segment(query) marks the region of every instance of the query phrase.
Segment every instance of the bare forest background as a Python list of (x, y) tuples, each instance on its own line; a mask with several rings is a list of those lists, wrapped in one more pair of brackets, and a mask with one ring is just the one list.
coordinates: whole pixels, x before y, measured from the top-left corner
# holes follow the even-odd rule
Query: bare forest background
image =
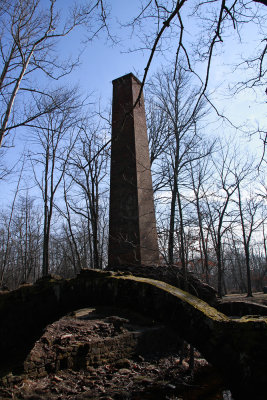
[[(250, 297), (253, 291), (261, 291), (267, 283), (266, 134), (265, 120), (260, 122), (255, 129), (243, 122), (237, 125), (217, 106), (215, 92), (208, 87), (212, 76), (212, 61), (222, 51), (220, 47), (234, 31), (240, 43), (249, 24), (255, 24), (258, 30), (258, 46), (253, 48), (254, 53), (233, 66), (233, 70), (244, 71), (239, 80), (228, 82), (231, 97), (242, 93), (260, 93), (261, 103), (266, 103), (266, 33), (264, 26), (266, 19), (266, 1), (257, 1), (155, 1), (141, 1), (138, 14), (129, 16), (127, 24), (121, 24), (120, 29), (130, 29), (131, 35), (141, 37), (136, 50), (146, 50), (148, 55), (142, 82), (145, 95), (148, 133), (161, 263), (180, 266), (186, 274), (188, 270), (217, 289), (219, 296), (231, 292), (247, 293)], [(112, 14), (111, 5), (102, 1), (93, 1), (61, 10), (56, 1), (22, 0), (2, 0), (0, 7), (0, 118), (0, 187), (12, 181), (14, 188), (6, 204), (0, 210), (0, 286), (13, 289), (26, 282), (32, 282), (49, 273), (55, 273), (67, 278), (74, 276), (82, 268), (107, 268), (109, 204), (109, 176), (111, 121), (111, 105), (101, 107), (93, 94), (84, 95), (77, 85), (66, 84), (66, 79), (75, 69), (79, 69), (79, 58), (62, 59), (59, 50), (60, 40), (67, 38), (76, 30), (82, 30), (86, 36), (85, 47), (89, 42), (99, 40), (99, 33), (114, 46), (121, 46), (118, 38), (113, 35), (109, 19)], [(27, 143), (16, 161), (10, 164), (8, 156), (17, 136), (27, 136)], [(157, 53), (163, 54), (166, 49), (171, 50), (172, 60), (150, 73), (152, 63)], [(250, 141), (257, 137), (261, 145), (257, 153), (250, 144), (250, 151), (244, 150), (239, 140)], [(189, 36), (188, 32), (194, 21), (198, 21), (199, 34)], [(231, 135), (221, 134), (229, 128)], [(148, 23), (150, 31), (145, 30)]]

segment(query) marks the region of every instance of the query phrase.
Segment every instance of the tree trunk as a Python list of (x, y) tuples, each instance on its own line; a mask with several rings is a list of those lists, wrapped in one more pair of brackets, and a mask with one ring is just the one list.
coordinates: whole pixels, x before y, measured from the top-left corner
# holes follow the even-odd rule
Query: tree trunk
[(181, 200), (180, 193), (178, 189), (178, 184), (177, 187), (177, 198), (179, 215), (180, 223), (179, 236), (180, 234), (180, 255), (182, 267), (182, 271), (186, 282), (186, 274), (187, 270), (186, 265), (185, 246), (184, 239), (184, 233), (183, 214)]
[(251, 280), (250, 260), (249, 244), (247, 242), (245, 245), (245, 252), (246, 264), (247, 282), (247, 297), (253, 297), (252, 291)]
[(222, 271), (221, 254), (221, 247), (220, 238), (218, 238), (218, 240), (216, 252), (217, 257), (218, 275), (218, 297), (221, 298), (222, 298)]
[(168, 250), (168, 261), (171, 266), (174, 262), (174, 231), (175, 219), (176, 201), (177, 189), (177, 185), (175, 184), (172, 191), (171, 207), (170, 214), (170, 222), (169, 231)]

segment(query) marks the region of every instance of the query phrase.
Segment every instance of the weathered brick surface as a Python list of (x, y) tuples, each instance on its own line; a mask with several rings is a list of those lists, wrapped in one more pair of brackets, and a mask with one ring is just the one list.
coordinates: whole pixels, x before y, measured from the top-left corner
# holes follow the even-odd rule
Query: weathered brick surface
[[(124, 319), (123, 326), (119, 326), (116, 322), (122, 318), (113, 316), (106, 317), (108, 312), (121, 312), (116, 309), (105, 308), (102, 319), (93, 317), (94, 311), (89, 310), (90, 317), (80, 319), (75, 317), (67, 316), (47, 327), (44, 334), (36, 343), (24, 362), (24, 368), (21, 374), (22, 379), (27, 378), (40, 378), (45, 376), (50, 373), (54, 374), (61, 370), (68, 369), (77, 370), (89, 370), (104, 365), (109, 365), (123, 363), (134, 356), (145, 356), (151, 354), (160, 354), (172, 351), (178, 351), (182, 342), (177, 335), (162, 325), (156, 325), (149, 319), (144, 321), (141, 316), (131, 315), (130, 320)], [(20, 377), (15, 374), (8, 374), (0, 379), (0, 385), (4, 385), (17, 382), (15, 381)], [(138, 319), (141, 318), (142, 324), (139, 324)]]
[(68, 280), (59, 280), (49, 279), (32, 286), (23, 288), (0, 296), (0, 349), (1, 355), (0, 366), (6, 370), (11, 357), (24, 357), (24, 361), (30, 347), (40, 337), (40, 333), (45, 326), (71, 311), (94, 304), (103, 305), (123, 306), (137, 312), (150, 317), (173, 329), (182, 337), (197, 348), (209, 362), (221, 370), (235, 398), (265, 400), (264, 391), (266, 387), (267, 317), (255, 318), (251, 317), (232, 320), (196, 297), (164, 282), (150, 279), (93, 270), (84, 271), (74, 279)]
[(133, 108), (140, 90), (140, 83), (133, 74), (129, 74), (113, 81), (112, 136), (111, 161), (110, 196), (109, 256), (109, 266), (120, 265), (145, 265), (158, 263), (159, 259), (152, 185), (145, 114), (144, 99), (142, 95), (139, 103)]
[(38, 354), (34, 353), (29, 355), (24, 363), (24, 369), (26, 374), (31, 377), (37, 377), (66, 368), (79, 369), (86, 369), (91, 366), (96, 367), (103, 364), (110, 364), (124, 358), (131, 357), (136, 351), (138, 340), (138, 334), (134, 333), (126, 332), (114, 337), (99, 339), (90, 343), (76, 343), (71, 346), (67, 346), (57, 347), (55, 352), (49, 353), (47, 357), (38, 357)]

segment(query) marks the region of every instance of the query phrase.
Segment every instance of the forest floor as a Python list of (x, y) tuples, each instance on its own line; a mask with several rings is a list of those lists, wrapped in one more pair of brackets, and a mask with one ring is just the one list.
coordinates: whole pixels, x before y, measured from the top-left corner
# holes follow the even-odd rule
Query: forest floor
[[(194, 368), (190, 368), (190, 358), (189, 345), (185, 344), (183, 348), (183, 356), (181, 356), (181, 347), (172, 352), (162, 351), (147, 355), (136, 354), (135, 356), (118, 360), (113, 363), (104, 363), (98, 366), (92, 366), (86, 369), (62, 369), (39, 378), (30, 378), (25, 375), (18, 376), (14, 383), (0, 387), (0, 400), (70, 400), (100, 399), (105, 400), (143, 400), (147, 399), (200, 400), (231, 399), (228, 391), (223, 392), (223, 383), (220, 377), (207, 361), (198, 352), (194, 350)], [(58, 342), (62, 346), (64, 341), (74, 344), (83, 341), (97, 340), (116, 335), (112, 320), (105, 315), (102, 319), (98, 317), (88, 319), (84, 318), (84, 312), (72, 316), (64, 317), (60, 320), (48, 326), (43, 336), (36, 343), (30, 354), (44, 357), (46, 353), (57, 352)], [(46, 346), (51, 337), (54, 345)], [(127, 327), (131, 331), (131, 323), (137, 323), (131, 320)], [(115, 315), (113, 310), (111, 315)], [(119, 318), (123, 317), (119, 313)]]
[(262, 304), (267, 306), (267, 294), (265, 294), (262, 292), (255, 292), (252, 297), (247, 297), (247, 295), (245, 294), (228, 294), (224, 296), (223, 297), (220, 301), (222, 302), (233, 301), (240, 301), (253, 302), (258, 304)]
[[(69, 369), (59, 371), (55, 374), (49, 374), (45, 377), (38, 379), (24, 379), (11, 386), (0, 388), (0, 400), (14, 399), (41, 400), (66, 400), (70, 399), (75, 400), (95, 399), (108, 400), (124, 400), (128, 399), (135, 400), (153, 399), (194, 400), (222, 399), (222, 383), (214, 371), (209, 371), (208, 379), (204, 383), (203, 374), (194, 379), (188, 369), (188, 361), (187, 357), (179, 366), (179, 359), (174, 355), (155, 357), (151, 359), (136, 360), (124, 359), (122, 364), (105, 365), (87, 370), (76, 371)], [(196, 359), (195, 371), (200, 367), (200, 363), (206, 364), (206, 360)]]

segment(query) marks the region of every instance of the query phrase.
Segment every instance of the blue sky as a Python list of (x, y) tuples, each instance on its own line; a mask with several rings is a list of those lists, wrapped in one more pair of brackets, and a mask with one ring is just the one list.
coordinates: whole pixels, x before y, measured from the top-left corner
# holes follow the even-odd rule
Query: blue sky
[[(140, 46), (139, 33), (137, 29), (130, 38), (131, 29), (119, 28), (118, 20), (124, 23), (128, 22), (131, 16), (138, 14), (139, 7), (139, 1), (123, 0), (112, 0), (112, 6), (110, 24), (110, 30), (118, 39), (118, 44), (114, 45), (105, 38), (104, 32), (100, 33), (99, 38), (87, 44), (81, 59), (81, 66), (65, 80), (79, 83), (83, 91), (94, 92), (95, 99), (100, 97), (103, 103), (111, 101), (112, 95), (112, 80), (129, 72), (134, 72), (141, 80), (149, 55), (149, 51), (128, 52), (127, 50)], [(261, 119), (264, 114), (266, 101), (265, 88), (257, 91), (244, 91), (238, 96), (229, 95), (228, 86), (230, 82), (240, 79), (240, 70), (233, 72), (233, 64), (240, 62), (240, 58), (253, 53), (260, 42), (256, 26), (248, 24), (241, 31), (243, 45), (239, 43), (237, 36), (231, 35), (225, 38), (221, 48), (222, 52), (218, 52), (212, 62), (209, 86), (210, 92), (216, 90), (212, 97), (215, 99), (220, 111), (225, 110), (238, 123), (247, 119), (252, 120)], [(176, 40), (165, 54), (155, 54), (149, 73), (149, 77), (162, 66), (173, 61), (176, 49)], [(73, 37), (62, 43), (62, 48), (68, 54), (70, 48), (75, 49), (80, 38), (80, 33), (76, 32)], [(189, 22), (186, 33), (187, 37), (191, 38), (198, 33), (196, 26)], [(59, 4), (72, 4), (72, 0), (59, 0)], [(205, 72), (205, 67), (199, 64), (198, 71)], [(243, 80), (247, 77), (247, 71), (244, 71)], [(150, 27), (148, 22), (146, 27), (148, 32)]]
[[(112, 6), (110, 25), (111, 33), (118, 37), (119, 43), (114, 46), (111, 41), (106, 39), (104, 32), (100, 33), (98, 38), (91, 42), (87, 43), (81, 58), (81, 64), (76, 70), (62, 80), (61, 84), (79, 84), (83, 93), (93, 93), (92, 98), (97, 104), (101, 100), (102, 107), (108, 106), (112, 98), (112, 80), (132, 71), (141, 79), (149, 56), (149, 52), (127, 52), (127, 50), (140, 44), (137, 30), (131, 38), (129, 29), (122, 29), (116, 21), (129, 22), (129, 16), (135, 16), (138, 11), (139, 1), (133, 0), (111, 0)], [(210, 85), (210, 92), (213, 92), (212, 97), (221, 112), (225, 112), (236, 124), (247, 122), (256, 125), (266, 119), (266, 101), (263, 89), (256, 92), (242, 91), (239, 96), (234, 97), (227, 92), (228, 82), (240, 78), (240, 72), (234, 74), (232, 65), (240, 55), (241, 51), (252, 51), (258, 43), (257, 31), (253, 28), (248, 26), (242, 33), (245, 45), (241, 48), (232, 36), (226, 38), (224, 44), (225, 52), (217, 55), (212, 62)], [(81, 47), (82, 33), (78, 30), (71, 36), (60, 41), (59, 46), (60, 54), (65, 57), (74, 56)], [(26, 130), (21, 130), (16, 137), (16, 147), (8, 151), (8, 161), (14, 162), (25, 145), (28, 135)], [(157, 54), (152, 64), (149, 76), (163, 65), (168, 63), (174, 56), (173, 52), (168, 52), (163, 55)], [(10, 182), (1, 183), (0, 194), (0, 201), (4, 204), (15, 186)], [(58, 7), (65, 8), (74, 2), (71, 0), (58, 0)], [(219, 123), (222, 134), (237, 135), (229, 126), (222, 128)], [(189, 25), (187, 35), (191, 37), (196, 34), (195, 27)], [(256, 152), (260, 143), (254, 137), (252, 147)], [(43, 0), (44, 5), (49, 0)], [(243, 143), (245, 139), (240, 136)]]
[[(81, 64), (79, 68), (73, 72), (72, 77), (67, 77), (67, 80), (72, 79), (80, 84), (81, 88), (86, 91), (94, 92), (96, 97), (107, 98), (111, 100), (112, 94), (112, 80), (130, 72), (136, 73), (141, 76), (145, 67), (146, 59), (142, 53), (138, 52), (131, 53), (127, 52), (130, 46), (134, 44), (135, 40), (128, 37), (129, 31), (123, 29), (119, 27), (118, 21), (124, 23), (129, 20), (129, 15), (135, 15), (138, 10), (138, 1), (122, 0), (112, 0), (112, 9), (109, 24), (111, 34), (118, 39), (118, 44), (114, 44), (111, 40), (106, 38), (106, 34), (103, 30), (94, 41), (88, 42), (81, 58)], [(67, 54), (71, 46), (75, 49), (79, 40), (86, 35), (81, 36), (81, 32), (77, 31), (65, 42), (62, 41), (63, 49)], [(60, 0), (58, 5), (67, 3), (71, 4), (72, 0)]]

